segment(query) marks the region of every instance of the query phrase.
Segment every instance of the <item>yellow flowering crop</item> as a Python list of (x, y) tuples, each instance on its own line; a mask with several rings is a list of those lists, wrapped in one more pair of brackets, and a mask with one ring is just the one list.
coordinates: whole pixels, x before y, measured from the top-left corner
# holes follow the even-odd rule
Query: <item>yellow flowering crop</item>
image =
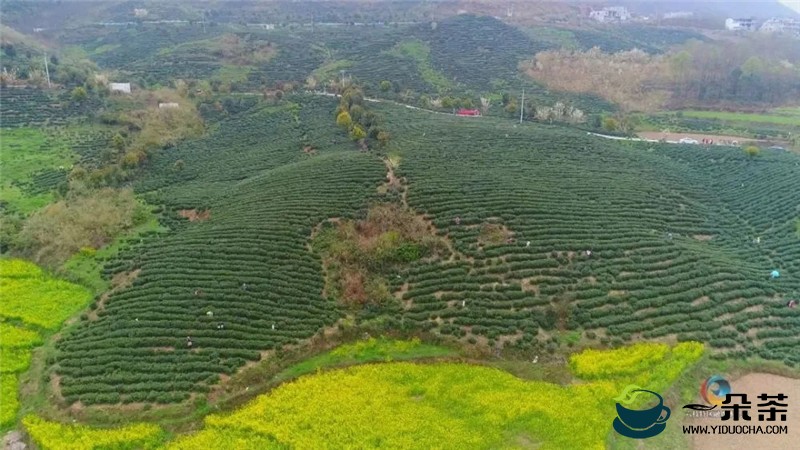
[(522, 380), (498, 369), (462, 364), (424, 364), (400, 363), (364, 365), (307, 376), (282, 386), (229, 415), (213, 415), (206, 418), (206, 428), (197, 434), (177, 440), (170, 449), (208, 448), (235, 448), (224, 440), (260, 436), (271, 447), (279, 445), (300, 449), (352, 448), (500, 448), (516, 446), (519, 439), (533, 440), (543, 449), (603, 449), (615, 413), (613, 399), (625, 385), (634, 382), (663, 390), (702, 355), (702, 345), (685, 342), (673, 348), (662, 344), (640, 344), (611, 351), (587, 351), (574, 357), (571, 366), (592, 381), (568, 386)]
[[(586, 351), (571, 358), (571, 367), (589, 381), (564, 386), (540, 381), (527, 381), (495, 368), (457, 363), (419, 364), (405, 362), (362, 365), (305, 376), (261, 396), (231, 414), (207, 416), (204, 430), (166, 443), (166, 450), (238, 450), (374, 448), (414, 449), (515, 448), (522, 442), (533, 442), (541, 449), (603, 449), (615, 415), (613, 398), (628, 384), (634, 383), (661, 391), (702, 356), (703, 346), (696, 343), (683, 343), (671, 348), (662, 344), (640, 344), (610, 351)], [(135, 425), (114, 429), (96, 429), (48, 422), (29, 415), (22, 422), (40, 448), (74, 450), (109, 448), (154, 448), (164, 436), (156, 425)], [(362, 353), (375, 344), (368, 341), (360, 348), (347, 350)]]
[[(92, 294), (83, 287), (51, 277), (45, 273), (36, 264), (18, 259), (0, 259), (0, 320), (7, 318), (21, 319), (25, 324), (53, 329), (57, 328), (61, 323), (84, 307), (91, 300)], [(0, 399), (0, 427), (7, 427), (14, 424), (19, 406), (17, 396), (18, 374), (26, 370), (30, 363), (32, 347), (42, 344), (42, 338), (37, 332), (4, 322), (0, 322), (0, 373), (2, 377), (2, 387)]]
[(207, 429), (195, 434), (182, 437), (170, 443), (167, 447), (168, 450), (265, 450), (283, 449), (288, 447), (280, 444), (270, 437), (244, 429), (224, 428), (215, 427)]
[(608, 378), (640, 373), (643, 368), (648, 368), (662, 361), (669, 350), (669, 346), (665, 344), (641, 343), (612, 350), (586, 350), (570, 357), (570, 365), (573, 373), (579, 377), (587, 379)]
[(23, 277), (21, 278), (37, 277), (42, 275), (42, 270), (37, 265), (27, 261), (19, 259), (2, 259), (0, 262), (0, 277), (5, 278), (16, 278)]
[(33, 331), (18, 327), (2, 322), (0, 322), (0, 346), (5, 347), (30, 347), (38, 345), (42, 343), (42, 339), (39, 334)]
[(156, 448), (163, 436), (163, 431), (157, 425), (149, 424), (135, 424), (119, 428), (107, 429), (96, 428), (80, 425), (67, 425), (55, 422), (50, 422), (29, 414), (22, 421), (28, 433), (36, 444), (44, 450), (89, 450), (106, 448), (123, 449), (141, 449)]
[(0, 373), (14, 373), (21, 372), (27, 369), (29, 365), (31, 357), (31, 353), (29, 348), (19, 347), (10, 347), (0, 346)]
[(0, 376), (0, 428), (4, 428), (13, 424), (16, 418), (17, 411), (19, 407), (17, 396), (18, 384), (17, 376), (14, 374), (1, 373)]
[(39, 267), (34, 264), (19, 260), (9, 260), (1, 259), (0, 264), (0, 296), (3, 300), (0, 304), (0, 316), (20, 319), (27, 323), (53, 329), (58, 327), (62, 322), (82, 309), (92, 298), (91, 292), (87, 289), (78, 285), (51, 277), (43, 273)]

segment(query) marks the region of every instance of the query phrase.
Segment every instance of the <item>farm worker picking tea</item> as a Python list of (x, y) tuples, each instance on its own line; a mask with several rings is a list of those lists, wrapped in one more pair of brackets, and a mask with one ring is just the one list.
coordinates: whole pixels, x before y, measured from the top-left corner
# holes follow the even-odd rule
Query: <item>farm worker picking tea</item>
[(771, 273), (771, 277), (772, 279), (776, 279), (780, 277), (780, 272), (777, 270), (773, 270)]

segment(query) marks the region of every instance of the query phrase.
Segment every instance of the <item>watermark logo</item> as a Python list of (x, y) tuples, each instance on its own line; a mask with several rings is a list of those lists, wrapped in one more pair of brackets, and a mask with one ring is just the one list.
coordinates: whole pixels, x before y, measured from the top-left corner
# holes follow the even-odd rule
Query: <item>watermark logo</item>
[[(613, 427), (617, 433), (626, 437), (637, 439), (643, 439), (655, 436), (663, 432), (666, 427), (666, 421), (670, 418), (671, 410), (663, 404), (663, 398), (658, 393), (640, 388), (634, 385), (628, 385), (619, 396), (615, 398), (617, 415), (613, 422)], [(658, 401), (656, 405), (643, 410), (630, 409), (623, 405), (631, 405), (638, 397), (642, 396), (653, 397)]]
[[(683, 425), (683, 434), (788, 434), (788, 426), (776, 422), (787, 422), (788, 404), (788, 396), (782, 393), (774, 394), (763, 393), (755, 396), (760, 402), (752, 402), (747, 393), (733, 393), (729, 382), (719, 375), (714, 375), (705, 380), (700, 387), (700, 395), (707, 404), (690, 404), (682, 406), (700, 413), (692, 413), (692, 417), (713, 417), (718, 418), (720, 422), (761, 422), (757, 424), (731, 424), (727, 423), (708, 425)], [(716, 409), (713, 414), (709, 412)]]
[(701, 411), (709, 411), (723, 405), (731, 392), (731, 388), (730, 384), (726, 379), (719, 375), (713, 375), (700, 384), (700, 395), (707, 404), (689, 404), (684, 406), (685, 409), (689, 409)]

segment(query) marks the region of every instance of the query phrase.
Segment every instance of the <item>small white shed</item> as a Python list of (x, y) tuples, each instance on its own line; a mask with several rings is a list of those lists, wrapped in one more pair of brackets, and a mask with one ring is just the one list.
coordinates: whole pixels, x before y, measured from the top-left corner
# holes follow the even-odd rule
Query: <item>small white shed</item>
[(112, 93), (117, 92), (129, 94), (131, 93), (131, 87), (130, 83), (110, 83), (110, 89)]

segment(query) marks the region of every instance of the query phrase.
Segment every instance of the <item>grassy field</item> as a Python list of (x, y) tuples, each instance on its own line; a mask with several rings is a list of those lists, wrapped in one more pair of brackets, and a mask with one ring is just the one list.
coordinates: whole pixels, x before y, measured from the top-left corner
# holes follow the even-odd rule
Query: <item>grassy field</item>
[(115, 257), (119, 252), (126, 242), (135, 241), (145, 235), (152, 233), (161, 233), (167, 231), (158, 221), (156, 217), (151, 217), (148, 221), (134, 228), (123, 235), (118, 237), (111, 243), (102, 247), (94, 252), (79, 252), (74, 255), (62, 265), (61, 269), (66, 277), (89, 288), (96, 294), (101, 294), (110, 288), (110, 280), (104, 277), (102, 271), (104, 261)]
[(439, 92), (444, 92), (453, 87), (451, 81), (442, 73), (434, 69), (431, 65), (430, 55), (431, 51), (430, 47), (424, 42), (415, 39), (402, 42), (396, 45), (389, 53), (397, 56), (410, 58), (414, 61), (423, 79), (432, 86)]
[(421, 343), (419, 340), (403, 341), (389, 340), (385, 338), (373, 339), (342, 346), (330, 352), (314, 357), (292, 366), (279, 373), (275, 378), (282, 379), (290, 379), (326, 368), (375, 362), (384, 362), (413, 359), (442, 357), (456, 355), (455, 351), (445, 348)]
[(738, 122), (763, 123), (771, 124), (786, 125), (800, 127), (800, 108), (783, 108), (776, 109), (768, 113), (759, 114), (713, 111), (698, 111), (694, 110), (682, 111), (683, 116), (705, 119), (716, 119), (725, 121)]
[(3, 174), (0, 186), (0, 202), (6, 203), (9, 210), (28, 213), (49, 203), (54, 199), (52, 193), (45, 191), (39, 191), (30, 186), (34, 176), (38, 173), (46, 171), (66, 171), (77, 158), (63, 141), (51, 138), (44, 129), (30, 128), (20, 128), (18, 129), (3, 130), (3, 137), (0, 149), (0, 166)]

